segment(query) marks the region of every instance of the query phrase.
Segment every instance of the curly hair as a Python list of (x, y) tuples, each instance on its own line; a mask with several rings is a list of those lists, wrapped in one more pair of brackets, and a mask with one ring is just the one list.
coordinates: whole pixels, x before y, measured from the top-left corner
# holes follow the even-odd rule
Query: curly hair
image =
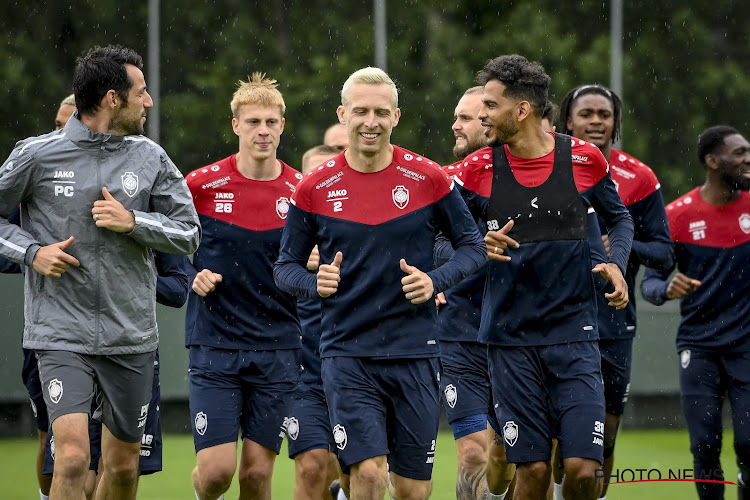
[(705, 130), (699, 135), (696, 150), (698, 158), (703, 165), (706, 166), (705, 159), (706, 156), (714, 153), (725, 144), (725, 138), (732, 135), (737, 135), (741, 133), (731, 126), (721, 125), (713, 126)]
[(477, 82), (485, 86), (490, 80), (499, 80), (505, 87), (504, 95), (512, 99), (525, 100), (529, 102), (535, 115), (541, 117), (547, 100), (551, 80), (541, 65), (536, 62), (531, 62), (521, 55), (514, 54), (500, 56), (487, 61), (484, 67), (477, 75)]
[(567, 124), (568, 118), (571, 117), (572, 108), (577, 99), (585, 95), (592, 94), (600, 95), (606, 98), (612, 103), (614, 113), (614, 123), (612, 135), (612, 142), (614, 142), (620, 137), (622, 112), (622, 104), (618, 95), (606, 87), (598, 84), (590, 84), (576, 87), (569, 91), (563, 99), (560, 110), (559, 129), (563, 134), (572, 135), (572, 130), (568, 129)]

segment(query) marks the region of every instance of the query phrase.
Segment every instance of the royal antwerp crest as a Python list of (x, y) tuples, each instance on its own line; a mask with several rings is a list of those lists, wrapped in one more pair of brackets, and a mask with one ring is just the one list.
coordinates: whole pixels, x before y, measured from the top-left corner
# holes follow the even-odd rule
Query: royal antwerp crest
[(750, 214), (744, 213), (739, 217), (739, 224), (742, 231), (746, 234), (750, 234)]
[(392, 191), (392, 198), (394, 203), (398, 208), (403, 210), (409, 203), (409, 190), (404, 187), (405, 186), (400, 185), (395, 187)]
[(121, 176), (122, 180), (122, 187), (126, 194), (130, 197), (134, 196), (138, 190), (139, 180), (137, 175), (132, 172), (126, 172)]
[(289, 211), (290, 203), (289, 198), (285, 197), (280, 197), (276, 202), (276, 212), (278, 216), (282, 219), (286, 219), (287, 215)]

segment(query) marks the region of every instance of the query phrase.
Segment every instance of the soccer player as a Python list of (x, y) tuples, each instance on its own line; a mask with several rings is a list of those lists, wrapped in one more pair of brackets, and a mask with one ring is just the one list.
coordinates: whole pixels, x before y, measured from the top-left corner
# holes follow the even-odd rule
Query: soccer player
[[(488, 357), (497, 418), (502, 428), (508, 462), (518, 465), (514, 499), (543, 499), (550, 482), (551, 438), (558, 437), (567, 477), (563, 486), (565, 499), (595, 499), (601, 488), (595, 474), (601, 462), (604, 419), (603, 389), (601, 383), (593, 273), (601, 274), (615, 285), (614, 292), (606, 294), (610, 305), (621, 308), (628, 303), (628, 289), (623, 277), (633, 232), (633, 224), (608, 175), (606, 161), (597, 147), (584, 141), (544, 131), (540, 123), (546, 101), (550, 79), (541, 66), (515, 54), (491, 59), (477, 77), (484, 88), (480, 117), (490, 147), (470, 155), (461, 171), (462, 192), (472, 212), (487, 224), (486, 240), (490, 256), (479, 338), (489, 344)], [(591, 269), (591, 256), (587, 230), (587, 210), (591, 205), (605, 219), (609, 228), (610, 260)]]
[(556, 132), (556, 126), (554, 125), (558, 111), (557, 106), (553, 103), (548, 100), (544, 107), (542, 115), (542, 127), (545, 131), (550, 132)]
[(349, 145), (349, 140), (346, 128), (342, 123), (335, 123), (327, 129), (324, 135), (324, 145), (334, 147), (341, 151), (345, 150)]
[[(351, 471), (351, 499), (381, 499), (385, 492), (389, 465), (392, 497), (422, 499), (429, 497), (439, 414), (439, 366), (433, 294), (448, 288), (475, 271), (487, 259), (486, 248), (469, 213), (450, 180), (431, 160), (389, 143), (392, 130), (399, 122), (398, 92), (391, 78), (380, 69), (368, 67), (354, 72), (343, 85), (338, 115), (348, 132), (350, 148), (308, 174), (297, 187), (282, 238), (282, 248), (275, 270), (276, 281), (282, 288), (305, 298), (323, 297), (321, 335), (322, 376), (340, 463), (345, 472)], [(438, 269), (432, 270), (434, 239), (440, 229), (456, 247), (455, 257)], [(321, 264), (316, 278), (305, 267), (314, 244), (318, 244)]]
[[(496, 442), (494, 438), (500, 427), (494, 417), (487, 358), (487, 345), (478, 341), (478, 335), (486, 274), (486, 265), (471, 276), (445, 292), (438, 316), (438, 332), (443, 371), (440, 382), (444, 408), (453, 430), (458, 460), (456, 499), (504, 498), (515, 469), (505, 461), (502, 441)], [(482, 125), (478, 117), (482, 102), (483, 86), (467, 89), (455, 108), (452, 128), (455, 139), (453, 153), (460, 161), (444, 168), (449, 175), (459, 176), (463, 159), (469, 154), (486, 146), (487, 142)], [(443, 247), (450, 255), (453, 249), (441, 240), (437, 248)], [(484, 225), (480, 224), (479, 231), (485, 233)]]
[(73, 93), (62, 100), (58, 109), (55, 120), (55, 131), (63, 128), (71, 116), (73, 112), (77, 110), (75, 102), (75, 97)]
[[(289, 457), (295, 460), (295, 500), (322, 500), (329, 495), (329, 485), (340, 476), (336, 456), (332, 451), (335, 447), (320, 369), (320, 340), (321, 298), (312, 299), (298, 298), (297, 306), (302, 332), (302, 348), (300, 354), (300, 380), (291, 414), (288, 420), (287, 431)], [(321, 145), (312, 148), (303, 155), (302, 170), (304, 174), (321, 165), (338, 154), (340, 150), (332, 146)], [(316, 273), (319, 265), (319, 254), (315, 247), (306, 266), (310, 272)]]
[(285, 124), (285, 103), (275, 81), (255, 72), (249, 80), (241, 82), (231, 101), (232, 127), (239, 140), (239, 152), (195, 171), (186, 177), (204, 229), (204, 238), (193, 259), (192, 293), (189, 298), (186, 319), (186, 346), (190, 349), (189, 394), (197, 464), (191, 477), (199, 500), (212, 500), (220, 497), (230, 486), (237, 464), (237, 437), (241, 429), (242, 447), (239, 469), (241, 498), (270, 499), (273, 468), (291, 411), (299, 375), (300, 328), (295, 298), (277, 288), (273, 278), (273, 264), (278, 256), (281, 234), (290, 206), (290, 199), (301, 174), (277, 158), (276, 153)]
[(670, 278), (673, 268), (665, 271), (647, 269), (641, 288), (645, 299), (657, 305), (675, 299), (679, 299), (682, 318), (677, 334), (677, 349), (680, 355), (680, 387), (682, 408), (687, 422), (694, 465), (694, 477), (714, 482), (696, 482), (699, 499), (704, 500), (724, 499), (723, 474), (720, 461), (722, 441), (722, 402), (729, 398), (734, 432), (734, 445), (739, 472), (738, 499), (750, 500), (750, 427), (746, 418), (750, 411), (750, 281), (747, 276), (750, 253), (750, 144), (734, 127), (714, 126), (702, 132), (698, 138), (697, 155), (705, 170), (705, 183), (667, 205), (666, 211), (675, 251), (677, 273)]
[[(573, 89), (563, 98), (560, 125), (565, 134), (585, 140), (598, 147), (608, 162), (613, 183), (633, 219), (635, 229), (630, 257), (624, 277), (630, 291), (634, 289), (636, 276), (642, 265), (660, 270), (668, 270), (673, 264), (674, 255), (659, 182), (651, 169), (639, 160), (612, 147), (612, 143), (618, 139), (621, 125), (622, 107), (620, 99), (614, 92), (600, 85), (583, 85)], [(597, 294), (599, 338), (606, 410), (603, 453), (604, 461), (604, 479), (608, 478), (613, 468), (615, 441), (628, 394), (631, 368), (633, 339), (636, 332), (636, 299), (632, 295), (626, 308), (620, 310), (609, 307), (602, 294)], [(608, 487), (605, 480), (600, 498), (605, 498)], [(608, 235), (604, 231), (602, 237), (606, 249), (608, 245)], [(604, 221), (600, 218), (600, 224), (604, 229)]]
[[(0, 170), (0, 254), (27, 267), (24, 348), (36, 350), (44, 397), (56, 439), (56, 464), (50, 492), (50, 498), (81, 498), (89, 463), (88, 417), (95, 390), (101, 400), (103, 429), (102, 440), (103, 471), (97, 498), (133, 497), (137, 489), (139, 452), (151, 394), (154, 359), (158, 341), (155, 311), (155, 274), (153, 250), (186, 254), (196, 249), (202, 232), (183, 177), (161, 147), (142, 136), (147, 110), (154, 105), (146, 89), (141, 57), (129, 48), (110, 46), (93, 48), (77, 60), (73, 86), (78, 109), (62, 130), (20, 142)], [(21, 203), (23, 228), (8, 223), (5, 217)]]

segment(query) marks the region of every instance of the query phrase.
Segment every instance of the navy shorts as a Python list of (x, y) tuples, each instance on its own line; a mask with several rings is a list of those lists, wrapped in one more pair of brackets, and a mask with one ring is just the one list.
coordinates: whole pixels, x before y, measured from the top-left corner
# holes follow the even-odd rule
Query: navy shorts
[(629, 391), (632, 361), (633, 338), (599, 340), (599, 347), (601, 354), (601, 365), (604, 387), (605, 405), (606, 413), (619, 416), (623, 414)]
[(46, 433), (49, 427), (49, 422), (46, 405), (41, 384), (36, 356), (34, 350), (23, 349), (24, 358), (22, 372), (22, 380), (27, 389), (29, 395), (31, 407), (34, 414), (38, 430)]
[(300, 384), (295, 399), (292, 412), (286, 424), (289, 457), (293, 459), (297, 456), (313, 449), (323, 449), (330, 450), (335, 449), (327, 402), (323, 388), (319, 386), (310, 386), (306, 384)]
[(729, 400), (734, 430), (734, 444), (738, 462), (750, 465), (750, 425), (747, 418), (750, 413), (750, 352), (718, 353), (690, 350), (683, 350), (680, 354), (680, 383), (681, 401), (690, 436), (691, 450), (696, 462), (707, 468), (717, 467), (722, 443), (722, 406), (725, 398)]
[(440, 382), (443, 402), (449, 423), (470, 416), (481, 414), (487, 414), (492, 405), (492, 395), (487, 356), (487, 345), (473, 342), (440, 341), (442, 371)]
[(438, 358), (385, 360), (362, 358), (336, 357), (322, 359), (322, 376), (330, 410), (336, 451), (345, 474), (352, 465), (373, 457), (387, 455), (390, 471), (409, 479), (430, 480), (432, 472), (439, 419), (440, 403), (439, 390), (440, 366)]
[(601, 463), (603, 458), (604, 399), (600, 365), (600, 356), (597, 340), (547, 346), (509, 347), (490, 346), (488, 355), (498, 422), (501, 426), (508, 462), (523, 463), (550, 460), (552, 438), (557, 437), (563, 459), (572, 457), (593, 459)]
[(291, 413), (299, 377), (299, 349), (257, 351), (220, 349), (206, 346), (190, 346), (189, 397), (193, 433), (196, 452), (202, 449), (226, 443), (236, 442), (241, 427), (242, 436), (278, 453), (286, 432), (284, 424)]

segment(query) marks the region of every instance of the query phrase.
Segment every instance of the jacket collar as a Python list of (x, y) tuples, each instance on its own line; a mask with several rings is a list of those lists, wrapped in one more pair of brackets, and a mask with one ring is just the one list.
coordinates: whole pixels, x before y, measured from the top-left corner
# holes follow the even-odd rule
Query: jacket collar
[(125, 141), (125, 136), (102, 133), (93, 133), (80, 119), (77, 109), (68, 121), (63, 130), (68, 138), (79, 147), (85, 149), (97, 149), (102, 148), (106, 150), (113, 150), (117, 149), (123, 145)]

